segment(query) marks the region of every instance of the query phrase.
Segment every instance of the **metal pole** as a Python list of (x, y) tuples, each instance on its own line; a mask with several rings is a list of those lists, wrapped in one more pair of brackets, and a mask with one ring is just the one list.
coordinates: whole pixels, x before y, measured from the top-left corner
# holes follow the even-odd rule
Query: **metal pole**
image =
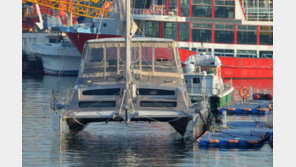
[(125, 92), (126, 90), (125, 96), (126, 94), (125, 101), (125, 123), (128, 124), (129, 124), (130, 120), (129, 111), (130, 113), (130, 82), (131, 78), (130, 77), (131, 73), (130, 69), (131, 62), (130, 64), (131, 50), (131, 41), (130, 26), (131, 22), (130, 5), (130, 0), (126, 0), (125, 2), (126, 8), (126, 13), (125, 36), (125, 45), (126, 61), (126, 65), (125, 74), (126, 72), (125, 79), (126, 83), (125, 84)]
[(126, 26), (125, 39), (125, 43), (126, 49), (125, 47), (126, 51), (125, 49), (126, 55), (126, 78), (125, 76), (126, 80), (126, 89), (129, 90), (130, 76), (130, 59), (131, 41), (130, 26), (131, 22), (130, 7), (130, 0), (126, 0)]

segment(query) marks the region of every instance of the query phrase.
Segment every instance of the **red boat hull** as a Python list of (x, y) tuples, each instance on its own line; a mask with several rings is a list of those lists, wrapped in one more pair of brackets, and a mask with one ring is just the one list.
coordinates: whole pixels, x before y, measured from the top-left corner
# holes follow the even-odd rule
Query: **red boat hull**
[[(219, 57), (222, 63), (222, 77), (227, 79), (228, 78), (242, 78), (240, 79), (249, 78), (273, 78), (273, 59), (253, 58), (247, 58), (227, 57)], [(97, 38), (96, 34), (80, 33), (74, 33), (68, 32), (67, 34), (70, 39), (82, 54), (84, 44), (88, 40)], [(190, 51), (183, 49), (179, 49), (180, 58), (182, 62), (186, 61), (187, 57), (193, 54), (195, 54), (195, 52)], [(119, 37), (121, 36), (111, 35), (107, 35), (101, 34), (97, 37), (100, 38), (106, 38)]]
[(222, 63), (222, 74), (223, 78), (242, 78), (240, 79), (249, 78), (268, 78), (272, 79), (273, 77), (273, 59), (257, 58), (245, 58), (223, 57), (219, 57)]
[[(81, 54), (82, 54), (84, 45), (87, 40), (93, 39), (97, 39), (97, 35), (96, 34), (82, 33), (77, 33), (67, 32), (67, 35), (72, 42), (74, 44)], [(108, 35), (100, 34), (99, 33), (98, 38), (110, 38), (119, 37), (121, 36), (112, 35)]]

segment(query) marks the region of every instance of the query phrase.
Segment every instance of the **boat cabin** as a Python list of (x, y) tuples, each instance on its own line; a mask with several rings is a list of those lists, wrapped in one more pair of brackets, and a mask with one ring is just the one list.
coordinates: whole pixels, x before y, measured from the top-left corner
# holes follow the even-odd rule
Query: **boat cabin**
[(185, 67), (184, 68), (184, 76), (188, 93), (192, 96), (200, 96), (204, 94), (209, 96), (218, 94), (220, 89), (223, 87), (223, 82), (221, 76), (221, 62), (218, 57), (210, 55), (191, 55), (184, 63)]

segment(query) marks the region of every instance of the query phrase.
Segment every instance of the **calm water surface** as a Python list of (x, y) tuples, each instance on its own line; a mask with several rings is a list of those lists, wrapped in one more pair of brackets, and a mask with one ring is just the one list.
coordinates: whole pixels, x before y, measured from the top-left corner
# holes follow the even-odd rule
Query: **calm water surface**
[[(181, 138), (168, 124), (162, 123), (132, 123), (128, 126), (122, 123), (97, 123), (91, 124), (79, 135), (75, 138), (69, 139), (60, 139), (58, 132), (53, 128), (55, 124), (51, 116), (51, 112), (49, 106), (51, 89), (56, 87), (59, 81), (58, 77), (52, 76), (33, 77), (29, 76), (23, 76), (22, 109), (22, 147), (23, 166), (229, 166), (272, 166), (273, 151), (268, 144), (259, 149), (201, 149), (188, 138)], [(61, 79), (60, 96), (61, 100), (67, 101), (71, 92), (76, 79), (75, 77), (64, 77)], [(256, 82), (256, 91), (261, 89), (268, 92), (272, 92), (272, 80)], [(232, 120), (266, 120), (267, 116), (250, 116), (231, 116), (227, 117)], [(241, 80), (242, 84), (250, 83), (252, 82)], [(265, 83), (261, 85), (257, 83)], [(269, 86), (263, 85), (267, 83)]]

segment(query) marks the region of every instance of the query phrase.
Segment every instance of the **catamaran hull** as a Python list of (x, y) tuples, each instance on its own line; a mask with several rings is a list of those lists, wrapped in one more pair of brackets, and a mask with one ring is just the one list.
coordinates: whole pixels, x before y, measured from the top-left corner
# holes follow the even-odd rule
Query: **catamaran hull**
[[(190, 125), (193, 132), (193, 138), (197, 138), (204, 133), (209, 122), (209, 110), (202, 110), (199, 115), (195, 113), (187, 116), (178, 116), (174, 117), (166, 115), (153, 116), (149, 115), (150, 116), (135, 117), (130, 120), (136, 122), (140, 121), (151, 122), (164, 122), (168, 123), (183, 137), (185, 133), (189, 122), (192, 121)], [(71, 135), (73, 136), (77, 134), (87, 127), (88, 124), (94, 122), (108, 122), (112, 121), (121, 122), (125, 120), (121, 117), (112, 117), (112, 111), (108, 117), (104, 116), (107, 113), (91, 112), (80, 112), (73, 115), (64, 116), (60, 118), (60, 133), (64, 135)]]

